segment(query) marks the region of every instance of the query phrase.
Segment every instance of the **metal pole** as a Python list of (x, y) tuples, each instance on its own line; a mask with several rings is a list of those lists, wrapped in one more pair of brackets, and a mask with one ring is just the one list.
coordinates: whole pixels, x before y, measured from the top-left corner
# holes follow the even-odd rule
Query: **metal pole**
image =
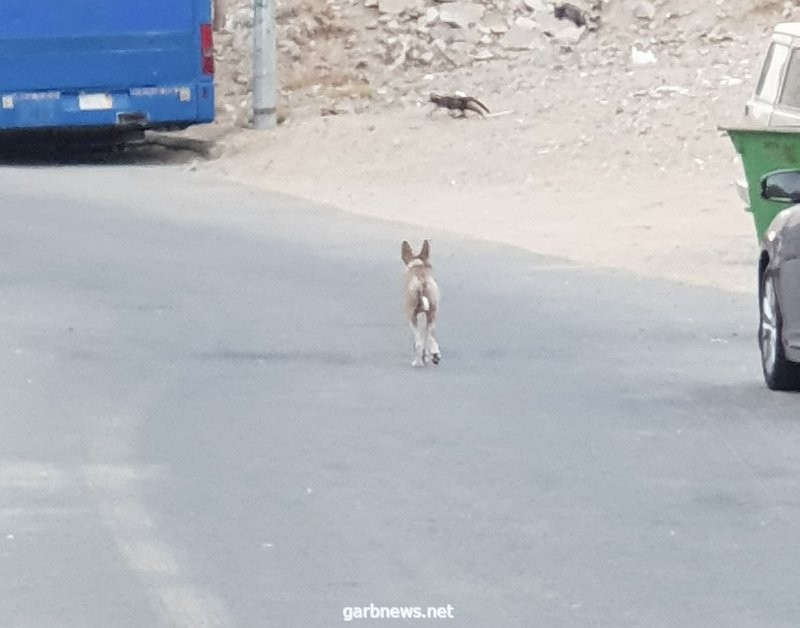
[(277, 86), (276, 55), (275, 0), (254, 0), (253, 65), (253, 103), (254, 119), (253, 126), (257, 129), (270, 129), (276, 125)]

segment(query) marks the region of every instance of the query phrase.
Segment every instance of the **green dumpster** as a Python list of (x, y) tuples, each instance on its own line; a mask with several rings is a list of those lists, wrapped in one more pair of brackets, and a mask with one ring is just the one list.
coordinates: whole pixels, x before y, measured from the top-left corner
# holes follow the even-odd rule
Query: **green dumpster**
[(787, 169), (800, 169), (800, 127), (742, 128), (724, 128), (742, 159), (747, 183), (750, 208), (753, 214), (757, 235), (760, 240), (776, 215), (785, 208), (795, 204), (791, 202), (782, 203), (762, 198), (761, 179), (767, 174), (775, 171)]
[(758, 266), (758, 298), (760, 314), (758, 336), (763, 374), (767, 386), (774, 390), (800, 390), (800, 126), (795, 127), (739, 128), (725, 128), (742, 160), (747, 189), (747, 196), (753, 216), (760, 247)]

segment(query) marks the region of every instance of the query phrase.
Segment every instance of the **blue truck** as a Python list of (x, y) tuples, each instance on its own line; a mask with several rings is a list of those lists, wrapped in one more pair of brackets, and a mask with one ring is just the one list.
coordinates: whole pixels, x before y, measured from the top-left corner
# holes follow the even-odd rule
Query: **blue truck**
[(197, 123), (211, 122), (214, 117), (214, 64), (210, 0), (0, 0), (0, 132), (71, 130), (115, 132), (182, 129)]

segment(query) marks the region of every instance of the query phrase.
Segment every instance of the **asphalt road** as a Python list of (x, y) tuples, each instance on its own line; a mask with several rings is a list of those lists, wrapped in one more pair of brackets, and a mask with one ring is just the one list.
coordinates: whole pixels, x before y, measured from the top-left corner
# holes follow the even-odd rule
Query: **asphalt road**
[[(574, 266), (520, 251), (360, 218), (289, 199), (230, 187), (186, 167), (108, 166), (0, 168), (0, 625), (13, 628), (226, 628), (433, 625), (465, 627), (793, 627), (800, 623), (800, 397), (766, 392), (760, 377), (755, 339), (756, 303), (750, 298)], [(400, 313), (400, 240), (432, 236), (435, 273), (444, 293), (440, 327), (443, 361), (439, 368), (411, 369), (411, 342)], [(369, 607), (449, 607), (453, 619), (345, 621), (345, 614)]]

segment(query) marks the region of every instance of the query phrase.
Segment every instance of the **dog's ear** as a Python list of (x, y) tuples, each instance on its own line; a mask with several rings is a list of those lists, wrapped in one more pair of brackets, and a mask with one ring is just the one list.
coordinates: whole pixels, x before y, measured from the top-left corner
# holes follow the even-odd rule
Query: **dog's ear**
[(429, 240), (425, 239), (422, 246), (421, 251), (418, 257), (425, 262), (427, 262), (430, 256), (430, 244)]
[(401, 256), (403, 263), (407, 264), (413, 259), (414, 255), (409, 242), (404, 240), (401, 247)]

